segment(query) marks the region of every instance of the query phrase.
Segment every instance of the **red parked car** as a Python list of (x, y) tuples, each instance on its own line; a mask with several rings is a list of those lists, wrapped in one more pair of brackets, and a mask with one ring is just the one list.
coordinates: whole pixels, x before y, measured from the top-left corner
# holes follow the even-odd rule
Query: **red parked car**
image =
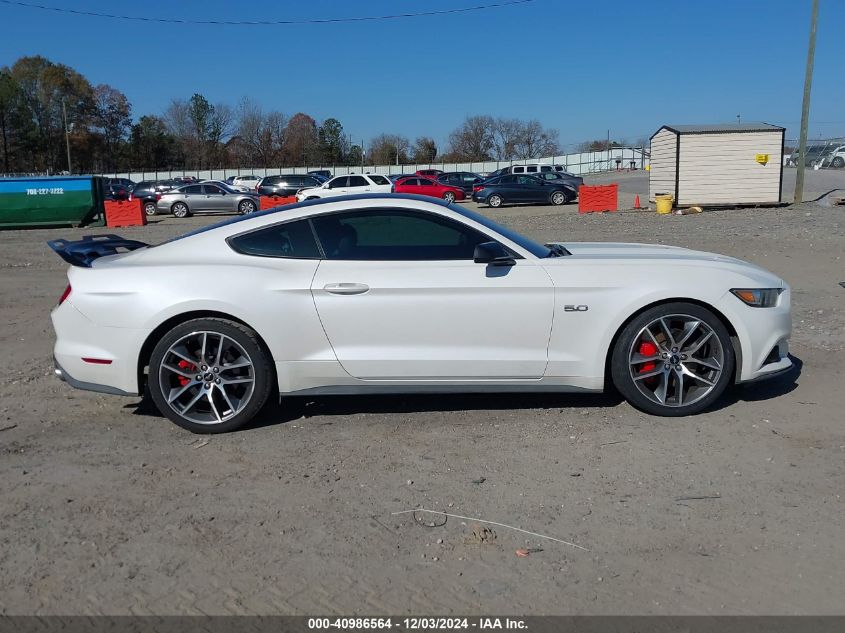
[(429, 196), (440, 198), (450, 203), (456, 200), (463, 200), (467, 197), (461, 188), (442, 184), (426, 178), (415, 176), (409, 176), (398, 179), (394, 184), (396, 193), (405, 193)]
[(431, 179), (432, 180), (436, 180), (442, 175), (446, 173), (443, 170), (433, 169), (423, 169), (415, 172), (416, 175)]

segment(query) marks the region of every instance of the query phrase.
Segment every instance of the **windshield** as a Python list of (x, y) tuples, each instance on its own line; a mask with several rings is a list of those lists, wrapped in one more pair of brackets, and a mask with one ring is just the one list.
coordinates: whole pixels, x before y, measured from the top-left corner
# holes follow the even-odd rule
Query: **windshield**
[(537, 243), (518, 233), (504, 226), (497, 223), (482, 215), (459, 206), (455, 204), (451, 204), (447, 206), (455, 212), (476, 222), (500, 234), (529, 252), (533, 255), (539, 258), (549, 257), (554, 252), (544, 245)]

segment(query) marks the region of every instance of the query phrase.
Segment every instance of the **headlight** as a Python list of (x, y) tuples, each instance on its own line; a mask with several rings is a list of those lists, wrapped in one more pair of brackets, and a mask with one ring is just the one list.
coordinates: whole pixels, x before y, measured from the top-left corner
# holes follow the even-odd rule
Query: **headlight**
[(782, 288), (769, 288), (767, 289), (731, 289), (731, 293), (733, 294), (746, 304), (752, 307), (773, 307), (777, 304), (778, 298), (783, 290)]

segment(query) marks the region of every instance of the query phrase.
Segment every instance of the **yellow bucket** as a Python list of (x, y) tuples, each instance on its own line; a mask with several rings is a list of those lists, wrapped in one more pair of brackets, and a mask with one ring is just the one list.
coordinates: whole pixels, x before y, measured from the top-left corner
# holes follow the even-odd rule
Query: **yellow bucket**
[(669, 214), (672, 210), (674, 200), (674, 196), (671, 194), (655, 194), (656, 210), (658, 214)]

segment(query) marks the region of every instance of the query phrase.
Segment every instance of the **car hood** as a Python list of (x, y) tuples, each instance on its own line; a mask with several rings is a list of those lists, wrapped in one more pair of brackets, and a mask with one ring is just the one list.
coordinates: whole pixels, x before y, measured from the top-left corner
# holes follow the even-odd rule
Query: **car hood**
[[(562, 245), (571, 253), (571, 257), (581, 260), (605, 261), (609, 263), (631, 263), (646, 264), (650, 262), (663, 266), (672, 262), (682, 265), (692, 265), (711, 266), (715, 268), (729, 268), (745, 274), (773, 287), (780, 287), (784, 285), (783, 280), (765, 269), (749, 262), (728, 256), (674, 246), (632, 243), (591, 242), (554, 242)], [(562, 257), (543, 260), (548, 262), (563, 265), (570, 257)]]

